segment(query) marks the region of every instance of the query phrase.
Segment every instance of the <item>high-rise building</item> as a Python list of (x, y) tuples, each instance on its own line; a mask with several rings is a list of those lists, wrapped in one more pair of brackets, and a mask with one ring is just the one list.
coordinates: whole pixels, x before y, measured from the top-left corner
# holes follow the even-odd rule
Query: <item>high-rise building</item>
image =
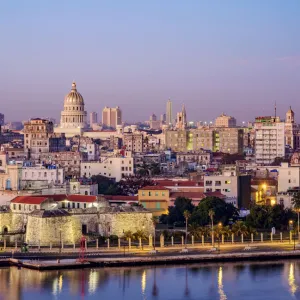
[(215, 122), (215, 126), (218, 127), (236, 127), (236, 119), (233, 117), (225, 115), (227, 114), (222, 113), (219, 117), (216, 118)]
[(3, 126), (4, 124), (4, 114), (0, 113), (0, 126)]
[(97, 124), (97, 113), (95, 112), (91, 112), (90, 115), (90, 126), (94, 125), (92, 124)]
[(172, 108), (172, 103), (170, 99), (167, 101), (166, 114), (166, 124), (169, 126), (171, 126), (173, 121)]
[(102, 112), (102, 125), (108, 127), (116, 128), (117, 126), (122, 124), (122, 114), (121, 110), (118, 106), (114, 108), (105, 107)]
[(160, 121), (163, 123), (167, 122), (166, 121), (166, 114), (162, 114), (160, 117)]
[(267, 117), (259, 117), (255, 118), (254, 128), (255, 130), (255, 157), (258, 164), (268, 165), (272, 163), (276, 157), (285, 157), (285, 123), (281, 121), (279, 117), (265, 116)]

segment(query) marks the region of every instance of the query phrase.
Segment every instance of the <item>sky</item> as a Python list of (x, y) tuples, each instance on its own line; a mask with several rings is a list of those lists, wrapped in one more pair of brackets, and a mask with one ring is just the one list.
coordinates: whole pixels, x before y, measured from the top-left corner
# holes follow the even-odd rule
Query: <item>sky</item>
[(9, 121), (24, 120), (34, 117), (54, 117), (59, 121), (65, 95), (70, 91), (72, 82), (76, 80), (78, 91), (84, 96), (87, 112), (96, 111), (99, 117), (104, 106), (121, 106), (124, 121), (136, 121), (147, 120), (152, 113), (159, 115), (165, 112), (167, 99), (173, 100), (174, 117), (184, 103), (186, 107), (188, 120), (212, 121), (223, 112), (237, 118), (238, 122), (253, 120), (255, 116), (274, 115), (274, 104), (277, 103), (277, 114), (283, 118), (290, 105), (296, 113), (296, 120), (300, 121), (300, 41), (299, 37), (300, 19), (300, 0), (254, 0), (249, 1), (231, 0), (153, 0), (149, 1), (133, 0), (92, 0), (10, 1), (0, 0), (0, 110)]

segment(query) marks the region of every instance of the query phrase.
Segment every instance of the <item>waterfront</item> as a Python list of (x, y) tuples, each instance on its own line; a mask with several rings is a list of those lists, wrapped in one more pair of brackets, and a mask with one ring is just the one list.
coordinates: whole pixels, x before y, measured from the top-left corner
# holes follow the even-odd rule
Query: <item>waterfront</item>
[(300, 260), (285, 260), (287, 261), (271, 262), (196, 264), (187, 265), (146, 267), (91, 269), (37, 272), (33, 270), (25, 269), (19, 270), (15, 267), (0, 269), (0, 299), (18, 300), (23, 299), (39, 299), (42, 295), (44, 299), (168, 299), (219, 299), (223, 300), (228, 299), (300, 299)]

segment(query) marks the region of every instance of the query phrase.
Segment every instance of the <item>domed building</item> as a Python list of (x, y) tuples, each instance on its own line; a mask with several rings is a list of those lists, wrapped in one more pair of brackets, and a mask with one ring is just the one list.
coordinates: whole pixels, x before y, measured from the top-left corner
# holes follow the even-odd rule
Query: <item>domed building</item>
[(64, 109), (61, 114), (61, 127), (64, 128), (84, 128), (86, 127), (86, 123), (87, 113), (84, 109), (84, 100), (81, 94), (77, 91), (75, 82), (73, 82), (71, 92), (66, 95), (64, 101)]
[(66, 136), (69, 137), (76, 135), (81, 135), (84, 130), (87, 126), (86, 120), (87, 118), (87, 113), (84, 108), (84, 100), (81, 94), (77, 90), (75, 81), (73, 82), (71, 91), (65, 96), (64, 103), (64, 109), (61, 113), (61, 121), (59, 127), (55, 128), (55, 132), (60, 133), (65, 133)]

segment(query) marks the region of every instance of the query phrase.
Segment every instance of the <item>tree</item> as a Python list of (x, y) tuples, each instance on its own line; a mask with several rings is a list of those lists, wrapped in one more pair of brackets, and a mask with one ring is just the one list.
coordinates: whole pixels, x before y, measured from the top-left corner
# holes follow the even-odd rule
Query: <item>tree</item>
[(115, 195), (119, 193), (118, 186), (113, 180), (104, 176), (99, 175), (91, 176), (92, 182), (96, 182), (98, 185), (98, 192), (99, 194), (110, 195)]
[(299, 235), (299, 228), (300, 224), (299, 223), (300, 219), (299, 221), (300, 205), (300, 192), (298, 192), (294, 194), (291, 201), (293, 205), (294, 210), (297, 212), (298, 221), (297, 226), (297, 230)]
[(188, 221), (191, 216), (191, 213), (187, 210), (185, 210), (183, 214), (185, 219), (186, 226), (185, 239), (185, 249), (187, 246), (187, 241), (188, 229), (187, 231), (188, 225)]
[(143, 240), (147, 240), (148, 237), (147, 236), (145, 232), (143, 231), (145, 230), (137, 230), (133, 235), (133, 239), (135, 240), (139, 240), (139, 239)]
[(211, 230), (212, 242), (213, 244), (214, 231), (213, 224), (213, 220), (215, 213), (213, 209), (210, 209), (208, 213), (209, 216), (211, 220)]
[(134, 237), (133, 233), (129, 230), (130, 231), (125, 231), (123, 235), (124, 239), (129, 240), (129, 238), (132, 239), (134, 239)]
[(191, 235), (195, 237), (195, 238), (199, 238), (202, 234), (201, 233), (201, 229), (199, 225), (195, 223), (191, 223), (193, 224), (188, 225), (188, 230), (190, 234)]
[(280, 205), (269, 206), (267, 205), (252, 205), (250, 209), (250, 214), (247, 216), (246, 221), (247, 226), (260, 229), (268, 229), (270, 230), (273, 226), (277, 229), (283, 230), (287, 228), (289, 220), (295, 218), (294, 212), (290, 209), (285, 208)]
[(231, 236), (232, 232), (229, 226), (227, 225), (228, 226), (223, 226), (222, 229), (222, 233), (224, 236), (225, 237), (229, 238)]
[(185, 219), (185, 218), (183, 214), (186, 210), (192, 213), (194, 209), (194, 205), (192, 204), (192, 200), (184, 197), (177, 197), (174, 203), (174, 206), (168, 208), (169, 212), (167, 219), (168, 223), (168, 224), (172, 224), (175, 222), (179, 222), (184, 223)]
[(155, 249), (156, 235), (156, 226), (158, 223), (158, 218), (157, 216), (153, 216), (152, 219), (152, 221), (154, 229), (154, 235), (153, 246), (154, 251)]
[(215, 197), (207, 197), (200, 202), (193, 212), (191, 218), (191, 222), (195, 222), (201, 226), (210, 224), (211, 220), (209, 214), (209, 210), (213, 209), (214, 213), (215, 211), (214, 220), (216, 222), (220, 222), (225, 225), (227, 225), (230, 219), (236, 219), (238, 216), (238, 210), (231, 204), (226, 203), (225, 201), (219, 198)]
[(237, 221), (237, 222), (233, 224), (232, 228), (232, 232), (235, 234), (240, 235), (244, 235), (244, 236), (248, 235), (248, 229), (244, 222), (242, 221)]
[(199, 227), (199, 232), (201, 233), (198, 233), (202, 236), (207, 237), (209, 236), (211, 232), (210, 228), (206, 226), (201, 226), (203, 227)]

